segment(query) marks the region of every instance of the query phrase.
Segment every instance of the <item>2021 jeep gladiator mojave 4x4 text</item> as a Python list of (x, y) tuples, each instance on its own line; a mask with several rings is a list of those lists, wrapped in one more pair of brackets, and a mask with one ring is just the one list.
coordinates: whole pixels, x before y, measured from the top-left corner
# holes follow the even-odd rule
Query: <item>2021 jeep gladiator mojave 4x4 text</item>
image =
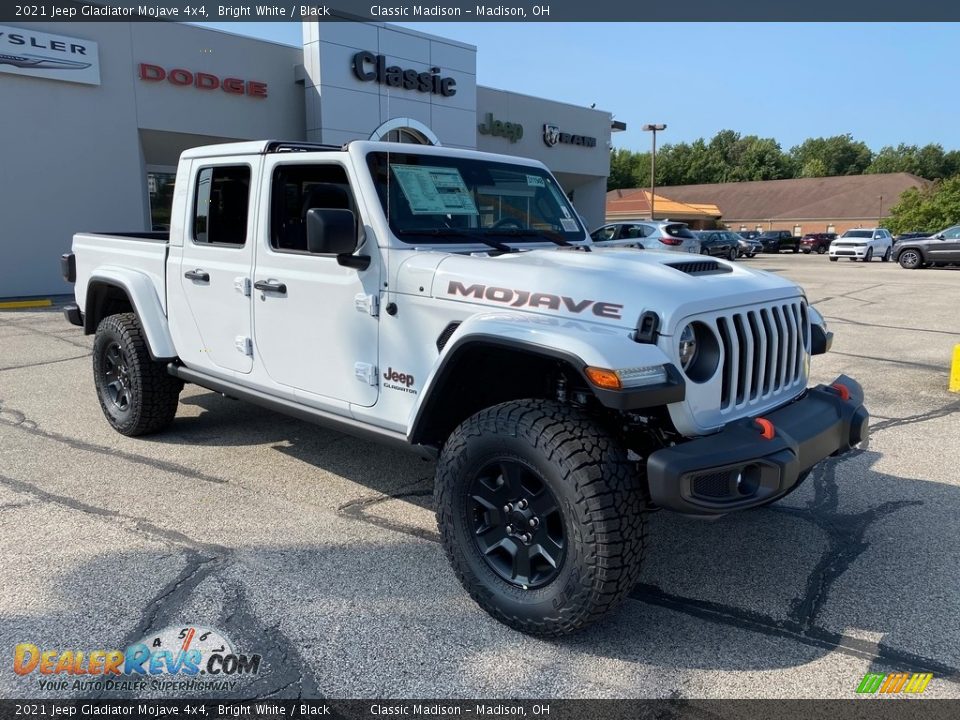
[(646, 541), (645, 514), (654, 507), (707, 516), (766, 505), (793, 491), (816, 463), (860, 443), (868, 429), (860, 386), (843, 375), (829, 386), (806, 387), (810, 355), (827, 351), (832, 337), (798, 286), (778, 276), (699, 255), (591, 248), (581, 220), (548, 170), (536, 161), (436, 147), (353, 141), (342, 149), (271, 141), (200, 147), (183, 153), (177, 173), (169, 234), (78, 234), (61, 262), (77, 296), (65, 315), (94, 337), (93, 378), (105, 417), (118, 432), (131, 436), (160, 431), (173, 421), (185, 381), (332, 427), (418, 449), (436, 460), (435, 507), (445, 551), (464, 587), (485, 610), (517, 630), (555, 636), (582, 628), (616, 606), (637, 581)]

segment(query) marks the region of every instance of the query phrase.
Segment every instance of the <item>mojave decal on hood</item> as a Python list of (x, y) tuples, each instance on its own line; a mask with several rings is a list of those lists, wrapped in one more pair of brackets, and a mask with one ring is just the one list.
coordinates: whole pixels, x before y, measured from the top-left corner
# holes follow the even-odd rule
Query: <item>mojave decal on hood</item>
[[(662, 333), (667, 334), (676, 320), (697, 313), (799, 296), (803, 293), (797, 285), (772, 273), (747, 269), (737, 264), (694, 255), (628, 249), (587, 251), (539, 250), (506, 254), (495, 257), (468, 255), (447, 255), (435, 265), (431, 293), (435, 298), (505, 309), (576, 318), (580, 320), (634, 328), (643, 312), (653, 309), (662, 317)], [(698, 272), (705, 265), (714, 271)]]

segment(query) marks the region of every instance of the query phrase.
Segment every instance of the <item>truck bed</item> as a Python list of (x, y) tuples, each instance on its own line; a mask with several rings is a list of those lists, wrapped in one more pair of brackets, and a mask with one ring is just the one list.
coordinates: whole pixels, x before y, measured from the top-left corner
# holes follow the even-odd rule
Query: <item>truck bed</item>
[(165, 313), (166, 307), (165, 273), (168, 248), (169, 232), (131, 232), (127, 233), (80, 233), (73, 236), (72, 251), (75, 256), (77, 282), (75, 288), (75, 297), (80, 308), (84, 313), (88, 286), (93, 272), (103, 275), (109, 275), (112, 267), (128, 272), (133, 269), (146, 276), (153, 287)]

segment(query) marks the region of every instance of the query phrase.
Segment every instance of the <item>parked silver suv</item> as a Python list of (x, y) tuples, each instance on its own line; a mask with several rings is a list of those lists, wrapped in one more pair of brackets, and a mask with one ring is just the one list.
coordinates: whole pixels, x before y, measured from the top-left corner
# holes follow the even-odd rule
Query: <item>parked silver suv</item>
[(625, 220), (605, 225), (591, 232), (592, 241), (604, 247), (636, 247), (651, 250), (660, 250), (693, 253), (700, 253), (700, 242), (686, 224), (674, 221), (664, 220)]

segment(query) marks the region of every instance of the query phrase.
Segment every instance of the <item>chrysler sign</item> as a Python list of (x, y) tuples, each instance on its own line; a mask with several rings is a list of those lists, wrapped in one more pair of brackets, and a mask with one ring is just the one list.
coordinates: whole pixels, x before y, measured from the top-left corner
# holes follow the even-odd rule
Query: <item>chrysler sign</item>
[(0, 25), (0, 72), (70, 82), (95, 85), (100, 85), (100, 73), (98, 44), (92, 41), (13, 27)]

